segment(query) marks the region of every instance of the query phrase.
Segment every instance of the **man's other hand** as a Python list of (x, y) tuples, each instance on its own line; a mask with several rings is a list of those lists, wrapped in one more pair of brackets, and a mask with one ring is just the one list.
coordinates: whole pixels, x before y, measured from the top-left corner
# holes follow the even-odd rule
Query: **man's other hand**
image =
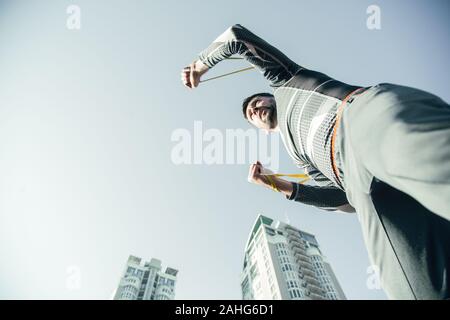
[(250, 164), (248, 179), (249, 182), (262, 185), (265, 186), (270, 186), (270, 183), (265, 175), (262, 174), (262, 173), (264, 169), (262, 165), (258, 160), (257, 162), (251, 165)]
[(181, 74), (181, 80), (184, 86), (185, 86), (191, 89), (196, 88), (200, 82), (200, 79), (202, 75), (208, 71), (208, 67), (199, 60), (197, 60), (189, 65), (182, 69)]

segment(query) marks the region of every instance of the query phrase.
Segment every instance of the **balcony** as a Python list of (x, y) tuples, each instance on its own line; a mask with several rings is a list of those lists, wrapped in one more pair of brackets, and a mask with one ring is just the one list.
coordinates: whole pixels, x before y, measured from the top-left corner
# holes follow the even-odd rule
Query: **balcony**
[(296, 243), (291, 244), (291, 246), (293, 250), (301, 252), (303, 255), (307, 255), (306, 252), (306, 250), (304, 246), (300, 244)]
[(322, 288), (311, 284), (308, 284), (308, 288), (311, 293), (311, 294), (315, 294), (323, 296), (325, 293)]
[(319, 281), (314, 277), (308, 276), (305, 275), (304, 280), (313, 285), (318, 286), (316, 287), (321, 287), (321, 285)]
[(307, 262), (311, 264), (311, 261), (309, 257), (303, 254), (300, 253), (296, 255), (296, 259), (300, 262), (300, 261)]
[(294, 257), (297, 253), (297, 255), (300, 254), (304, 256), (309, 257), (306, 253), (306, 250), (301, 247), (297, 246), (299, 245), (294, 245), (292, 248), (292, 249), (294, 252)]
[(310, 262), (298, 259), (297, 260), (298, 264), (303, 268), (301, 269), (309, 269), (313, 271), (314, 269), (313, 265)]
[(316, 276), (315, 272), (311, 270), (304, 268), (301, 269), (301, 270), (305, 277), (307, 276), (314, 277)]
[(298, 236), (290, 235), (288, 237), (288, 242), (292, 244), (293, 243), (295, 243), (303, 247), (304, 249), (305, 245), (302, 241)]
[(312, 293), (308, 296), (313, 300), (326, 300), (326, 298), (320, 295), (319, 295)]
[(299, 250), (306, 253), (306, 250), (303, 245), (300, 244), (296, 242), (292, 242), (291, 244), (290, 242), (290, 247), (294, 250)]
[(286, 226), (285, 230), (289, 233), (296, 233), (294, 234), (299, 235), (299, 231), (295, 229), (290, 226)]
[(309, 258), (306, 253), (303, 249), (300, 249), (296, 247), (293, 251), (293, 255), (296, 257), (303, 256)]
[(304, 245), (300, 238), (298, 236), (291, 234), (293, 235), (289, 235), (288, 240), (288, 242), (291, 242), (289, 243), (293, 242), (300, 243), (298, 244)]

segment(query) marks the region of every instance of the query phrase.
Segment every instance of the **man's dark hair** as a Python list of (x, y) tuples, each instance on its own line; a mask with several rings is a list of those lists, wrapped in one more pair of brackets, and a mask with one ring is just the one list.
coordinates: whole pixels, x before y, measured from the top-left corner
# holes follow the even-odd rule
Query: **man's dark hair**
[(246, 111), (249, 103), (252, 99), (258, 96), (267, 97), (273, 97), (273, 94), (269, 93), (257, 93), (248, 97), (243, 100), (242, 109), (244, 116), (247, 119)]

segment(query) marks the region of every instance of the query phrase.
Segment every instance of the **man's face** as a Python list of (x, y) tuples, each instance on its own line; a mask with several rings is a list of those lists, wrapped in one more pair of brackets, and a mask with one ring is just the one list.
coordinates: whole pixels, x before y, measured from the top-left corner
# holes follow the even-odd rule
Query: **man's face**
[(252, 99), (248, 104), (246, 111), (247, 120), (253, 125), (260, 129), (264, 129), (270, 131), (276, 128), (277, 124), (276, 109), (276, 105), (274, 97), (262, 96), (257, 96)]

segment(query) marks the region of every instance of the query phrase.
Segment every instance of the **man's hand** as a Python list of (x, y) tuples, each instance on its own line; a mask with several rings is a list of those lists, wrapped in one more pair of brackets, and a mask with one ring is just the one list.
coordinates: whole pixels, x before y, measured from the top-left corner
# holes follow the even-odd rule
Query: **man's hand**
[(187, 87), (192, 89), (197, 87), (200, 81), (201, 76), (208, 71), (208, 67), (199, 60), (197, 60), (189, 65), (182, 69), (181, 76), (181, 80), (183, 84)]
[(249, 169), (248, 181), (257, 184), (273, 189), (274, 186), (277, 190), (289, 197), (292, 195), (293, 189), (292, 183), (286, 180), (277, 177), (273, 175), (269, 177), (263, 174), (264, 168), (259, 161), (251, 165)]
[(250, 164), (248, 179), (249, 182), (265, 186), (267, 187), (271, 187), (271, 185), (266, 176), (262, 174), (264, 168), (263, 168), (262, 164), (258, 161), (257, 162), (251, 165)]

